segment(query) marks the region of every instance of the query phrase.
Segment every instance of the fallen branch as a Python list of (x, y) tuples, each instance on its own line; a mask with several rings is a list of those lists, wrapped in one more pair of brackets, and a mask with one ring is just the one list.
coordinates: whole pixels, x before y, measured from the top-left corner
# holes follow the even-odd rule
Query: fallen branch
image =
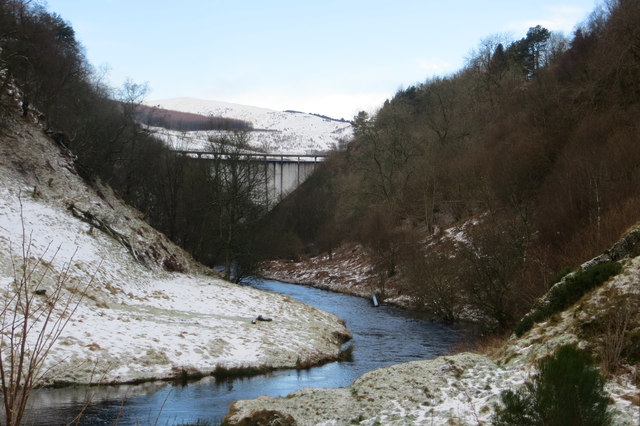
[(137, 262), (144, 265), (131, 244), (128, 237), (117, 231), (104, 221), (98, 218), (92, 212), (80, 210), (72, 203), (68, 205), (68, 209), (73, 216), (88, 224), (93, 227), (98, 229), (125, 247), (127, 250)]

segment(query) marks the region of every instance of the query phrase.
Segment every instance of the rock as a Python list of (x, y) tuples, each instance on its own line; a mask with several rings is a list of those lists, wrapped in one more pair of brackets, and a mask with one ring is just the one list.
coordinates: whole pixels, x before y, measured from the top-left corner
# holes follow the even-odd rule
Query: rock
[(259, 414), (271, 410), (300, 424), (345, 424), (362, 422), (387, 424), (397, 422), (404, 424), (421, 423), (443, 424), (448, 419), (457, 419), (460, 424), (475, 424), (477, 415), (486, 420), (491, 410), (484, 408), (497, 401), (500, 387), (516, 385), (524, 381), (524, 375), (516, 374), (499, 366), (484, 356), (469, 353), (440, 357), (433, 360), (410, 362), (368, 372), (345, 389), (317, 389), (305, 388), (284, 398), (261, 397), (254, 400), (236, 401), (225, 420), (230, 424), (247, 424)]
[(268, 322), (272, 321), (272, 318), (264, 317), (261, 315), (259, 315), (252, 320), (252, 324), (256, 324), (258, 322), (256, 321), (261, 321)]

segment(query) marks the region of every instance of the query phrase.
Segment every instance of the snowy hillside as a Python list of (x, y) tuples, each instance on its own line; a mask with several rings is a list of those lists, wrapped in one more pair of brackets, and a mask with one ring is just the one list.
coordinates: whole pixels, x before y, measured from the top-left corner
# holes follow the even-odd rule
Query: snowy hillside
[[(146, 105), (165, 109), (211, 116), (237, 119), (250, 122), (255, 130), (250, 133), (250, 143), (253, 147), (272, 153), (279, 153), (300, 154), (326, 152), (339, 145), (352, 137), (352, 128), (350, 123), (321, 117), (306, 113), (277, 111), (269, 109), (230, 103), (189, 98), (174, 98), (170, 99), (149, 101)], [(178, 148), (201, 150), (207, 147), (207, 137), (211, 132), (189, 132), (185, 134), (175, 131), (163, 131), (168, 141)]]
[[(27, 279), (26, 291), (36, 307), (54, 306), (53, 318), (70, 319), (57, 344), (50, 352), (43, 370), (49, 372), (45, 382), (124, 382), (174, 377), (180, 374), (209, 374), (217, 368), (253, 368), (290, 367), (336, 358), (348, 333), (338, 318), (285, 297), (225, 282), (210, 270), (194, 262), (189, 255), (143, 221), (142, 214), (127, 205), (108, 187), (96, 182), (89, 185), (78, 174), (71, 153), (55, 144), (35, 123), (34, 115), (23, 119), (15, 110), (11, 116), (4, 116), (0, 133), (0, 315), (4, 325), (11, 321), (17, 285), (23, 281), (24, 271), (35, 270), (34, 279)], [(83, 300), (72, 314), (63, 310), (65, 299), (77, 300), (81, 295)], [(273, 321), (253, 325), (251, 321), (258, 313), (272, 317)], [(36, 321), (34, 330), (27, 337), (28, 344), (34, 344), (41, 321)], [(4, 339), (0, 348), (4, 355), (8, 348)], [(56, 303), (56, 288), (62, 290)]]

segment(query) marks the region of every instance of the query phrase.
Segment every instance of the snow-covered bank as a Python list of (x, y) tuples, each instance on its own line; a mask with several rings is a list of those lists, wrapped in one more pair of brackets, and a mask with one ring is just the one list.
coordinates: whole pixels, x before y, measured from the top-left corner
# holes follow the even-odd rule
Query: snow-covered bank
[(251, 401), (240, 401), (232, 405), (227, 420), (232, 423), (253, 417), (270, 410), (272, 418), (289, 416), (300, 424), (328, 425), (361, 424), (476, 424), (480, 421), (485, 421), (491, 412), (491, 404), (497, 401), (500, 389), (521, 384), (527, 376), (521, 372), (516, 374), (499, 366), (485, 357), (475, 354), (466, 353), (453, 356), (440, 357), (429, 361), (415, 361), (369, 372), (352, 383), (349, 387), (340, 389), (303, 389), (283, 398), (261, 397)]
[[(380, 291), (380, 278), (374, 270), (370, 257), (361, 245), (346, 243), (335, 250), (331, 258), (325, 253), (297, 261), (276, 260), (264, 262), (260, 269), (260, 275), (266, 278), (286, 282), (305, 285), (321, 289), (367, 298), (371, 297), (372, 290)], [(411, 308), (415, 301), (408, 295), (402, 293), (396, 276), (386, 280), (384, 303), (406, 308)]]
[[(574, 344), (590, 353), (599, 362), (611, 348), (612, 326), (611, 317), (618, 312), (627, 312), (625, 349), (638, 351), (637, 342), (634, 338), (640, 330), (640, 249), (640, 227), (630, 233), (635, 238), (625, 238), (604, 256), (604, 260), (621, 259), (623, 270), (600, 287), (593, 290), (568, 309), (536, 325), (520, 338), (513, 336), (490, 357), (476, 354), (465, 353), (398, 365), (369, 372), (344, 389), (304, 389), (283, 398), (260, 397), (254, 400), (238, 401), (230, 409), (227, 419), (231, 424), (245, 422), (249, 424), (256, 419), (264, 421), (277, 419), (302, 424), (338, 425), (345, 424), (390, 424), (394, 425), (417, 424), (489, 424), (502, 390), (515, 389), (535, 375), (537, 362), (565, 344)], [(611, 399), (610, 407), (615, 425), (640, 425), (639, 366), (632, 356), (620, 359), (620, 364), (614, 373), (607, 375), (605, 389)]]
[[(260, 275), (266, 278), (292, 283), (368, 298), (374, 290), (385, 303), (403, 308), (421, 310), (426, 308), (420, 290), (416, 292), (400, 266), (390, 278), (386, 271), (376, 270), (376, 262), (362, 244), (346, 241), (333, 251), (331, 256), (326, 252), (292, 261), (279, 259), (263, 262), (260, 267)], [(474, 218), (465, 222), (455, 224), (434, 234), (423, 231), (423, 244), (426, 249), (438, 251), (440, 246), (461, 245), (468, 242), (465, 235), (469, 228), (478, 224), (478, 219)], [(460, 305), (457, 309), (460, 320), (473, 322), (477, 321), (477, 317), (470, 309)]]
[[(108, 187), (99, 184), (89, 187), (78, 175), (70, 155), (47, 138), (38, 126), (14, 115), (0, 133), (0, 296), (5, 301), (13, 293), (13, 284), (23, 265), (22, 247), (29, 249), (26, 261), (40, 270), (50, 269), (38, 289), (46, 292), (35, 297), (36, 304), (49, 304), (54, 287), (68, 266), (70, 271), (63, 281), (63, 299), (82, 294), (83, 298), (59, 340), (47, 358), (45, 369), (52, 368), (46, 382), (125, 382), (212, 372), (217, 368), (280, 368), (311, 364), (336, 358), (349, 333), (339, 318), (280, 295), (267, 293), (223, 281), (212, 271), (194, 262), (190, 256), (144, 222), (140, 213), (124, 204)], [(251, 319), (260, 314), (271, 317), (274, 321), (252, 324)]]

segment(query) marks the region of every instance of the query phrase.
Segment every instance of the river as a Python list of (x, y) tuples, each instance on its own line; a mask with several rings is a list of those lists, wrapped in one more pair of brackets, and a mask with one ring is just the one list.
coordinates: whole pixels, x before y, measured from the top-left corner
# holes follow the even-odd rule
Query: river
[[(252, 399), (261, 395), (284, 396), (303, 387), (344, 387), (367, 371), (397, 363), (432, 358), (446, 353), (462, 336), (456, 329), (446, 325), (431, 322), (420, 314), (385, 305), (375, 308), (367, 299), (269, 280), (254, 280), (250, 285), (256, 288), (281, 293), (334, 314), (344, 320), (354, 338), (345, 345), (353, 347), (353, 359), (349, 361), (335, 362), (304, 370), (282, 370), (256, 376), (216, 381), (210, 377), (185, 385), (177, 385), (165, 382), (154, 382), (137, 385), (87, 387), (81, 386), (37, 391), (31, 400), (35, 408), (25, 423), (37, 425), (67, 424), (85, 407), (80, 424), (92, 425), (116, 423), (120, 425), (149, 424), (165, 425), (203, 423), (218, 424), (226, 413), (231, 403), (239, 399)], [(91, 400), (89, 404), (84, 403), (89, 395)]]

